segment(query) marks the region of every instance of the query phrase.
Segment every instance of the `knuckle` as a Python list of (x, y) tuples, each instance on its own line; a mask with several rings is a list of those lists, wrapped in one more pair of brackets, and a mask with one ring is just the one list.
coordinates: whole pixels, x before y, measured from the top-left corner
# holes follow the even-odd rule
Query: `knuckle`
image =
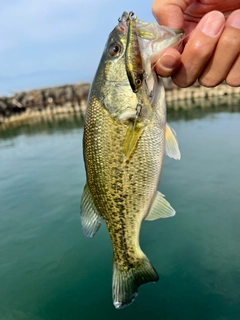
[(172, 80), (174, 84), (181, 88), (186, 88), (192, 85), (195, 81), (195, 79), (190, 80), (186, 77), (185, 79), (181, 74), (179, 75), (174, 75), (172, 76)]
[(212, 48), (207, 45), (209, 44), (203, 42), (199, 40), (195, 41), (191, 45), (191, 49), (190, 47), (191, 54), (199, 59), (207, 59), (211, 56)]
[(228, 48), (228, 47), (233, 45), (235, 41), (233, 38), (229, 37), (228, 37), (225, 35), (223, 35), (220, 40), (220, 43), (222, 47)]
[(155, 18), (156, 17), (157, 17), (161, 15), (161, 16), (163, 15), (164, 7), (160, 11), (159, 2), (158, 0), (154, 0), (152, 4), (152, 12)]
[(153, 2), (152, 9), (152, 13), (155, 18), (157, 15), (157, 11), (155, 6)]
[(152, 4), (152, 12), (154, 16), (157, 15), (158, 11), (157, 8), (158, 8), (156, 0), (154, 0)]
[(228, 33), (223, 33), (219, 41), (219, 43), (221, 46), (221, 47), (229, 49), (237, 47), (239, 51), (240, 41), (240, 36), (238, 35), (239, 36), (234, 35), (230, 36), (229, 35)]

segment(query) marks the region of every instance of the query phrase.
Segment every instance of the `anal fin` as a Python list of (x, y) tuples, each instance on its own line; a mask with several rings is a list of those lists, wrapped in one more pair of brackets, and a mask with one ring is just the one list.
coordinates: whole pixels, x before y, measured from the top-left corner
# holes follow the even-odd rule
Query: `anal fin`
[(103, 219), (101, 215), (98, 211), (94, 203), (91, 193), (89, 189), (88, 184), (86, 184), (84, 188), (83, 194), (81, 200), (80, 213), (83, 232), (87, 237), (93, 237), (100, 227)]
[(150, 221), (155, 220), (161, 218), (166, 218), (174, 216), (176, 212), (171, 206), (167, 200), (166, 200), (164, 195), (158, 191), (157, 190), (156, 196), (153, 203), (148, 215), (147, 216), (145, 219), (145, 220)]

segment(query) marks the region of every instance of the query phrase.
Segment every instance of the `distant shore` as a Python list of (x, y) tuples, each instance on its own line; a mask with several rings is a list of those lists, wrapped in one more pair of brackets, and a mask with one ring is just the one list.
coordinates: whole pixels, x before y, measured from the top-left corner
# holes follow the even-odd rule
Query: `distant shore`
[[(8, 125), (14, 122), (21, 122), (27, 119), (34, 119), (41, 116), (71, 113), (79, 113), (84, 117), (86, 109), (86, 105), (88, 94), (90, 87), (90, 83), (79, 83), (75, 84), (49, 88), (19, 92), (10, 97), (0, 97), (0, 128)], [(220, 84), (219, 86), (212, 88), (206, 88), (197, 84), (188, 88), (178, 88), (168, 79), (164, 79), (164, 83), (166, 91), (166, 100), (168, 104), (168, 108), (176, 110), (183, 109), (189, 109), (195, 100), (199, 98), (204, 98), (203, 101), (208, 101), (213, 97), (228, 97), (228, 99), (240, 99), (240, 87), (231, 87), (225, 84)]]

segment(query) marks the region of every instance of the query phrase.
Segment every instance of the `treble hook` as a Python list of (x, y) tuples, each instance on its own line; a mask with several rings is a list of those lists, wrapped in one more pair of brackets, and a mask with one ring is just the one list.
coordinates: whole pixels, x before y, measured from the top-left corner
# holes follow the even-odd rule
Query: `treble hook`
[(133, 11), (130, 11), (129, 14), (129, 18), (130, 20), (134, 20), (138, 18), (137, 17)]
[(136, 117), (137, 119), (140, 115), (142, 110), (143, 105), (142, 107), (142, 102), (139, 102), (136, 107)]

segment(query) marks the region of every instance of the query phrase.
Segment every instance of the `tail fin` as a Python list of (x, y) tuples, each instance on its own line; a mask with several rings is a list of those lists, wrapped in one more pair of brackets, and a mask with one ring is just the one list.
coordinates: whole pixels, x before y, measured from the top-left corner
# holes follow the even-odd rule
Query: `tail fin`
[(131, 268), (127, 270), (120, 270), (115, 262), (113, 262), (113, 274), (112, 287), (113, 303), (116, 309), (124, 308), (129, 305), (134, 301), (138, 294), (138, 287), (143, 284), (150, 282), (157, 282), (159, 278), (157, 273), (151, 264), (146, 256), (141, 259), (138, 263)]

